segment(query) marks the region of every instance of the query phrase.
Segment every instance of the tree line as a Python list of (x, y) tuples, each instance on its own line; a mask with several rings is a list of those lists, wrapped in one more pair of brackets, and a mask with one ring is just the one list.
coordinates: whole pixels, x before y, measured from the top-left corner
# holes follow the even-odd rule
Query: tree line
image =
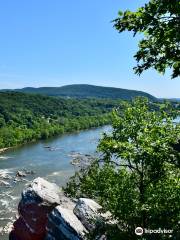
[(39, 139), (45, 139), (51, 136), (67, 132), (71, 132), (94, 127), (102, 126), (111, 122), (111, 117), (110, 112), (113, 108), (118, 106), (121, 101), (120, 100), (102, 99), (68, 99), (51, 97), (39, 95), (10, 92), (2, 92), (0, 95), (0, 148), (15, 146)]

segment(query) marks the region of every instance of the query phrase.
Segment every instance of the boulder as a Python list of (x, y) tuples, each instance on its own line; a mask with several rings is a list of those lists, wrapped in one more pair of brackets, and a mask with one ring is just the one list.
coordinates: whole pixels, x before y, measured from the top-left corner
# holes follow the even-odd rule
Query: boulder
[[(106, 240), (106, 234), (103, 227), (105, 223), (104, 217), (101, 213), (102, 207), (93, 200), (85, 198), (81, 198), (78, 200), (72, 200), (66, 197), (57, 185), (51, 183), (41, 178), (36, 178), (29, 186), (27, 189), (22, 192), (22, 197), (18, 207), (19, 218), (13, 223), (13, 229), (10, 234), (9, 240), (84, 240), (88, 239), (89, 234), (99, 240)], [(109, 215), (105, 217), (109, 218)]]
[(46, 233), (46, 227), (48, 218), (48, 214), (52, 211), (52, 209), (60, 203), (60, 191), (58, 186), (47, 181), (41, 178), (36, 178), (30, 185), (27, 189), (23, 191), (21, 200), (18, 207), (19, 219), (15, 221), (13, 230), (10, 235), (10, 239), (15, 240), (44, 240)]
[(86, 228), (91, 232), (95, 230), (97, 226), (98, 225), (102, 225), (103, 223), (103, 219), (101, 215), (101, 213), (102, 207), (97, 203), (94, 200), (85, 198), (80, 198), (77, 203), (74, 209), (74, 213)]
[(86, 235), (87, 231), (83, 225), (74, 214), (72, 209), (65, 208), (61, 206), (57, 206), (52, 212), (49, 216), (48, 221), (47, 229), (48, 233), (46, 240), (82, 240), (86, 239)]

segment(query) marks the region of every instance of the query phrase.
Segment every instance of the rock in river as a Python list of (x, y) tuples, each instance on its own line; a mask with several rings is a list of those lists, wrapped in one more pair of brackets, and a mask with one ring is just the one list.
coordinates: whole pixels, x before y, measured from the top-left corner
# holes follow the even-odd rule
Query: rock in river
[(22, 171), (17, 171), (16, 176), (17, 177), (26, 177), (26, 173)]

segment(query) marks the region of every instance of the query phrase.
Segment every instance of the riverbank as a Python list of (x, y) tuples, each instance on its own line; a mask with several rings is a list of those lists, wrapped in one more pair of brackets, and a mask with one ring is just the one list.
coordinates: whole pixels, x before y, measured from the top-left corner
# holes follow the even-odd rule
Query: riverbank
[[(38, 136), (36, 133), (36, 131), (34, 131), (34, 137), (31, 138), (30, 139), (27, 131), (27, 137), (26, 139), (26, 135), (23, 131), (20, 133), (25, 135), (22, 142), (20, 141), (17, 145), (17, 141), (9, 147), (6, 147), (0, 148), (0, 155), (9, 150), (10, 149), (14, 149), (18, 147), (22, 147), (32, 143), (35, 143), (42, 140), (50, 140), (56, 137), (60, 137), (66, 134), (69, 134), (78, 133), (85, 130), (92, 130), (97, 128), (102, 127), (108, 126), (111, 122), (111, 114), (104, 114), (100, 116), (99, 115), (98, 121), (92, 117), (92, 116), (88, 118), (88, 120), (85, 125), (81, 124), (81, 120), (84, 120), (84, 117), (78, 119), (80, 120), (78, 126), (77, 126), (74, 121), (73, 126), (70, 127), (72, 128), (69, 128), (65, 126), (61, 126), (55, 130), (58, 130), (56, 131), (51, 132), (49, 128), (45, 129), (42, 129), (41, 133), (40, 131)], [(44, 132), (46, 132), (45, 136), (44, 133)], [(71, 120), (68, 121), (71, 122)]]
[(69, 99), (59, 98), (37, 95), (17, 93), (0, 93), (1, 122), (0, 133), (0, 148), (12, 147), (21, 145), (36, 140), (40, 140), (61, 134), (73, 132), (77, 130), (89, 129), (92, 127), (97, 127), (111, 123), (111, 115), (112, 109), (117, 108), (120, 104), (122, 100), (114, 99)]
[(35, 127), (27, 128), (22, 128), (21, 126), (17, 127), (7, 126), (3, 128), (0, 129), (1, 147), (1, 153), (7, 150), (7, 148), (15, 147), (40, 140), (48, 139), (55, 136), (60, 136), (66, 133), (71, 133), (83, 130), (88, 129), (94, 128), (110, 124), (111, 120), (111, 113), (106, 113), (101, 115), (93, 116), (82, 116), (74, 118), (66, 119), (63, 120), (62, 124), (60, 124), (56, 122), (47, 123), (45, 119), (38, 120)]

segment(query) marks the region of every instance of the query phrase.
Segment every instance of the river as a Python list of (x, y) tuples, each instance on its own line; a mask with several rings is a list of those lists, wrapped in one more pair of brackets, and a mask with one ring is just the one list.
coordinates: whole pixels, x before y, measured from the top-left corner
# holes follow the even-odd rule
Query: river
[[(0, 240), (8, 240), (8, 234), (1, 235), (5, 226), (8, 228), (8, 225), (14, 221), (17, 211), (17, 207), (21, 194), (22, 190), (27, 186), (32, 179), (40, 176), (52, 182), (54, 182), (60, 186), (63, 186), (67, 181), (70, 176), (72, 176), (76, 168), (70, 163), (72, 159), (71, 154), (76, 153), (96, 155), (96, 149), (99, 139), (103, 132), (111, 131), (109, 126), (100, 127), (100, 128), (83, 131), (77, 133), (69, 134), (54, 138), (25, 145), (24, 146), (12, 149), (0, 155), (0, 174), (6, 174), (12, 178), (3, 181), (9, 182), (11, 186), (0, 186)], [(17, 171), (25, 169), (24, 168), (30, 171), (34, 171), (36, 174), (28, 174), (24, 182), (14, 182), (15, 176)]]

